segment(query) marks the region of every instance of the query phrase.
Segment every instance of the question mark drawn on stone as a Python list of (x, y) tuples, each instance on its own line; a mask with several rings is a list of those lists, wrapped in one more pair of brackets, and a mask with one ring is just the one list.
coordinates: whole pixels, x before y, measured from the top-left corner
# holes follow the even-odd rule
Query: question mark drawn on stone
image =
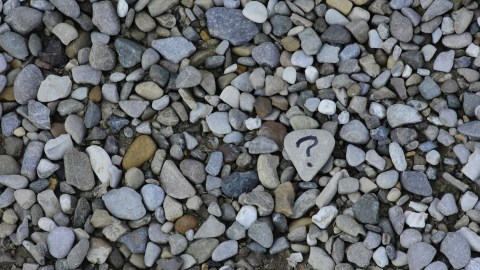
[[(299, 139), (296, 143), (297, 149), (303, 142), (311, 140), (315, 142), (314, 143), (308, 147), (307, 147), (306, 151), (307, 157), (310, 157), (311, 155), (311, 149), (318, 144), (318, 138), (315, 136), (309, 135), (311, 136), (302, 137), (304, 138)], [(307, 161), (307, 166), (310, 167), (314, 166), (311, 164), (313, 163), (308, 162)]]

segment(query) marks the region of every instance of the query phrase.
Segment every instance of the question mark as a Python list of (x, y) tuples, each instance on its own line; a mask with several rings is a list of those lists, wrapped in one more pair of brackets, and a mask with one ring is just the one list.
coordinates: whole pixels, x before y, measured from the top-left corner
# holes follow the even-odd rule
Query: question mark
[[(313, 144), (309, 146), (306, 150), (307, 157), (310, 157), (311, 155), (311, 151), (310, 153), (311, 148), (312, 148), (318, 144), (318, 140), (316, 136), (314, 136), (310, 135), (312, 136), (307, 136), (302, 138), (298, 140), (296, 144), (297, 148), (304, 142), (309, 140), (313, 140), (314, 142)], [(314, 166), (309, 162), (307, 162), (307, 166), (310, 167)]]

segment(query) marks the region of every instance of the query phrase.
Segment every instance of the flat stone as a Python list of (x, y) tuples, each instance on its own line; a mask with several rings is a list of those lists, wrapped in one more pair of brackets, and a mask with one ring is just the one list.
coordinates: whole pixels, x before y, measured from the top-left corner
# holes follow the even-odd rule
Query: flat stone
[(46, 156), (51, 160), (59, 160), (63, 158), (67, 150), (68, 150), (73, 147), (73, 143), (69, 134), (63, 134), (54, 139), (49, 140), (45, 145), (44, 150)]
[(93, 173), (91, 166), (90, 160), (87, 154), (79, 151), (72, 147), (65, 154), (63, 158), (64, 160), (65, 176), (67, 183), (77, 188), (82, 191), (87, 191), (92, 189), (95, 185), (95, 181)]
[(268, 14), (267, 9), (262, 3), (256, 1), (252, 1), (252, 2), (247, 3), (242, 11), (243, 16), (244, 16), (248, 19), (256, 23), (264, 23), (267, 19)]
[(62, 77), (55, 75), (49, 75), (40, 85), (38, 90), (37, 97), (38, 101), (43, 102), (50, 102), (65, 98), (69, 96), (71, 91), (72, 83), (69, 76), (62, 76)]
[(351, 262), (360, 267), (367, 267), (370, 263), (370, 261), (373, 255), (373, 251), (372, 251), (366, 247), (360, 242), (358, 242), (353, 244), (347, 248), (346, 252), (348, 261)]
[(40, 160), (42, 156), (45, 144), (40, 141), (31, 141), (27, 146), (24, 153), (22, 161), (21, 169), (20, 174), (26, 176), (29, 180), (33, 180), (36, 176), (36, 169)]
[(316, 224), (320, 229), (326, 229), (330, 224), (336, 217), (338, 213), (337, 207), (333, 206), (326, 206), (321, 208), (320, 209), (313, 217), (312, 215), (312, 222)]
[(36, 66), (32, 64), (28, 64), (19, 72), (15, 79), (14, 84), (14, 92), (15, 100), (20, 104), (26, 104), (30, 100), (36, 98), (38, 90), (44, 78), (40, 69)]
[(217, 237), (223, 234), (224, 233), (226, 228), (224, 224), (220, 222), (212, 215), (210, 215), (207, 220), (203, 223), (197, 231), (194, 236), (194, 239), (207, 238), (212, 238)]
[(248, 232), (248, 236), (253, 240), (262, 246), (266, 248), (270, 248), (272, 246), (273, 242), (273, 233), (267, 223), (259, 221), (256, 221), (249, 227)]
[(390, 21), (390, 29), (391, 35), (401, 42), (409, 42), (413, 37), (413, 26), (411, 20), (404, 16), (399, 12), (398, 11), (394, 11), (391, 16)]
[(402, 104), (393, 104), (387, 108), (387, 118), (389, 125), (393, 128), (398, 127), (404, 125), (416, 123), (421, 122), (423, 119), (419, 112), (417, 110), (410, 106)]
[(126, 245), (129, 250), (134, 254), (143, 253), (145, 253), (147, 241), (148, 239), (148, 230), (145, 226), (135, 230), (122, 236), (120, 239), (120, 242)]
[(4, 21), (16, 32), (22, 35), (27, 35), (42, 25), (42, 21), (43, 13), (38, 10), (29, 7), (23, 6), (19, 6), (9, 11), (6, 15)]
[(428, 8), (425, 12), (422, 17), (422, 22), (426, 22), (429, 21), (434, 18), (445, 13), (451, 9), (453, 8), (453, 3), (447, 0), (434, 0), (432, 4), (430, 4)]
[(50, 129), (50, 109), (46, 106), (39, 102), (33, 100), (29, 100), (28, 103), (28, 120), (35, 126), (40, 129)]
[(454, 63), (455, 52), (454, 50), (450, 50), (448, 51), (439, 53), (436, 58), (434, 62), (433, 69), (439, 71), (446, 72), (450, 72), (452, 68)]
[(141, 62), (143, 53), (145, 50), (145, 48), (139, 44), (131, 40), (124, 38), (117, 38), (114, 43), (115, 49), (118, 55), (118, 59), (121, 65), (125, 68), (129, 68), (133, 67)]
[(446, 235), (441, 244), (440, 250), (448, 259), (450, 263), (454, 269), (459, 269), (465, 267), (471, 259), (471, 250), (469, 245), (467, 241), (462, 234), (454, 232), (450, 232), (446, 234)]
[(278, 48), (271, 42), (265, 42), (261, 44), (252, 49), (252, 56), (253, 58), (259, 65), (268, 67), (268, 68), (272, 69), (276, 68), (279, 64), (280, 54)]
[(377, 224), (379, 221), (379, 213), (380, 205), (378, 199), (374, 195), (370, 194), (365, 194), (357, 201), (356, 201), (352, 208), (356, 220), (362, 223), (371, 224)]
[(234, 46), (243, 44), (251, 40), (259, 31), (255, 23), (245, 17), (239, 9), (230, 9), (222, 7), (209, 8), (205, 14), (206, 16), (209, 33), (214, 37), (224, 40), (228, 40)]
[(169, 38), (159, 39), (152, 41), (152, 47), (156, 50), (166, 59), (176, 64), (180, 63), (184, 58), (188, 57), (193, 54), (197, 50), (193, 43), (183, 37), (171, 37)]
[(357, 120), (352, 120), (341, 128), (339, 135), (340, 135), (340, 138), (348, 142), (358, 144), (365, 144), (369, 141), (370, 137), (368, 129), (365, 126), (361, 121)]
[(332, 153), (335, 142), (333, 136), (329, 132), (322, 130), (305, 129), (291, 132), (285, 137), (284, 144), (285, 149), (290, 157), (297, 157), (291, 159), (300, 177), (305, 181), (310, 181), (320, 170), (327, 161)]
[(181, 88), (190, 88), (198, 85), (201, 83), (202, 77), (200, 71), (195, 68), (191, 66), (187, 66), (186, 68), (179, 73), (176, 79), (176, 87)]
[(51, 0), (50, 3), (54, 5), (56, 9), (57, 9), (62, 13), (69, 17), (74, 18), (79, 17), (80, 15), (80, 8), (78, 4), (75, 0)]
[(422, 196), (430, 196), (432, 193), (432, 189), (430, 184), (425, 174), (421, 172), (413, 171), (404, 171), (401, 175), (401, 183), (403, 188), (408, 191), (415, 194)]
[(440, 88), (437, 84), (431, 77), (427, 76), (418, 87), (419, 90), (421, 94), (426, 100), (430, 100), (436, 97), (440, 96), (441, 92)]
[(312, 246), (314, 247), (310, 247), (310, 251), (308, 260), (308, 264), (315, 268), (313, 269), (318, 269), (333, 270), (335, 266), (335, 262), (324, 250), (319, 247), (318, 247)]
[(114, 51), (107, 45), (99, 43), (93, 43), (93, 44), (90, 50), (89, 57), (89, 62), (92, 67), (93, 68), (98, 70), (107, 71), (114, 69), (116, 62), (116, 56)]
[(179, 199), (183, 199), (194, 196), (196, 192), (192, 185), (188, 181), (181, 173), (173, 161), (169, 160), (165, 160), (162, 170), (160, 174), (160, 183), (166, 194), (174, 198)]
[(29, 55), (26, 43), (23, 37), (16, 33), (14, 32), (8, 31), (0, 35), (0, 47), (4, 50), (9, 54), (15, 58), (22, 60), (26, 58)]
[(116, 217), (127, 220), (137, 220), (141, 218), (146, 214), (146, 210), (142, 203), (142, 199), (141, 195), (134, 190), (127, 187), (123, 187), (119, 189), (114, 189), (108, 192), (101, 197), (106, 207), (111, 214)]
[(225, 260), (234, 256), (238, 253), (238, 242), (234, 240), (230, 240), (223, 242), (216, 247), (212, 254), (212, 260), (215, 261), (221, 261)]
[(224, 180), (222, 184), (222, 191), (226, 196), (231, 197), (237, 197), (244, 193), (249, 192), (255, 187), (257, 186), (258, 182), (258, 176), (256, 172), (252, 171), (245, 172), (235, 172), (231, 174), (226, 178)]
[(88, 147), (87, 146), (86, 151), (90, 159), (91, 166), (98, 178), (102, 183), (107, 185), (111, 183), (112, 176), (111, 173), (111, 168), (113, 165), (111, 160), (107, 152), (101, 147), (94, 145), (92, 145)]

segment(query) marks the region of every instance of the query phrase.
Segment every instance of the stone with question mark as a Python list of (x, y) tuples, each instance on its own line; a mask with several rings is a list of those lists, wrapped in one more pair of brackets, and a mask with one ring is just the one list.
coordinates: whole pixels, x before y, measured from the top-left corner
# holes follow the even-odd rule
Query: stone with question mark
[(301, 179), (305, 181), (310, 181), (320, 170), (328, 160), (335, 146), (335, 141), (333, 135), (328, 131), (320, 129), (306, 129), (304, 130), (298, 130), (288, 133), (284, 140), (284, 147), (286, 151), (297, 171)]

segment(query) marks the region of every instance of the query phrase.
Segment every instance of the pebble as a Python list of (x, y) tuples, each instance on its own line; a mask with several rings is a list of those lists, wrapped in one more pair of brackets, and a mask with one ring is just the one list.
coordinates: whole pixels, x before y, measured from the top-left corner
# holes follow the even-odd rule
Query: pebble
[(389, 125), (393, 128), (398, 127), (404, 125), (416, 123), (421, 122), (423, 119), (421, 115), (414, 108), (407, 105), (399, 104), (395, 104), (387, 107), (387, 118)]
[(238, 242), (235, 240), (229, 240), (219, 244), (215, 249), (212, 254), (212, 260), (217, 261), (221, 261), (225, 260), (234, 256), (238, 253)]
[(36, 65), (30, 64), (24, 67), (18, 74), (15, 79), (13, 86), (14, 90), (15, 101), (20, 104), (24, 104), (28, 103), (28, 101), (37, 97), (37, 93), (41, 83), (44, 79), (40, 69)]
[(268, 14), (267, 9), (262, 3), (254, 1), (247, 3), (242, 11), (242, 14), (248, 19), (256, 23), (263, 23), (267, 20)]
[(37, 95), (37, 99), (41, 102), (50, 102), (65, 98), (69, 95), (71, 91), (72, 83), (69, 77), (65, 76), (61, 77), (56, 75), (48, 75), (41, 83), (38, 90)]
[(470, 247), (467, 241), (462, 234), (454, 232), (448, 232), (442, 242), (440, 247), (440, 251), (446, 256), (453, 268), (458, 269), (465, 267), (469, 263), (471, 256), (471, 252)]
[(160, 183), (166, 194), (174, 198), (179, 199), (184, 199), (195, 195), (195, 190), (185, 177), (183, 176), (178, 168), (172, 160), (166, 160), (163, 165), (160, 175)]
[(157, 146), (151, 137), (146, 135), (141, 135), (135, 139), (130, 146), (125, 154), (123, 159), (122, 164), (123, 169), (127, 170), (133, 167), (140, 167), (144, 163), (152, 158), (155, 153), (157, 149)]
[[(236, 9), (231, 9), (220, 7), (210, 8), (205, 14), (209, 31), (212, 36), (220, 39), (229, 41), (229, 43), (235, 46), (243, 44), (251, 40), (259, 31), (254, 22), (251, 21), (244, 16), (240, 10)], [(236, 25), (238, 27), (229, 27), (232, 25)]]
[(146, 214), (146, 210), (142, 203), (142, 199), (141, 195), (134, 190), (130, 188), (126, 187), (121, 188), (112, 190), (101, 197), (106, 207), (110, 213), (114, 216), (118, 218), (129, 220), (137, 220), (141, 218)]
[(115, 10), (115, 9), (110, 1), (103, 1), (92, 4), (92, 22), (102, 33), (113, 36), (117, 35), (120, 31), (120, 20)]
[(152, 47), (156, 50), (166, 59), (176, 64), (180, 63), (184, 58), (188, 57), (194, 53), (196, 49), (192, 42), (183, 37), (168, 37), (170, 38), (157, 39), (152, 42)]
[(415, 194), (422, 196), (430, 196), (432, 193), (432, 189), (430, 184), (425, 174), (421, 172), (411, 171), (403, 171), (400, 178), (403, 189), (404, 188), (408, 191)]
[(73, 245), (75, 238), (73, 231), (69, 228), (65, 227), (56, 227), (48, 234), (47, 243), (48, 249), (50, 254), (57, 259), (61, 259), (66, 257), (71, 249)]

